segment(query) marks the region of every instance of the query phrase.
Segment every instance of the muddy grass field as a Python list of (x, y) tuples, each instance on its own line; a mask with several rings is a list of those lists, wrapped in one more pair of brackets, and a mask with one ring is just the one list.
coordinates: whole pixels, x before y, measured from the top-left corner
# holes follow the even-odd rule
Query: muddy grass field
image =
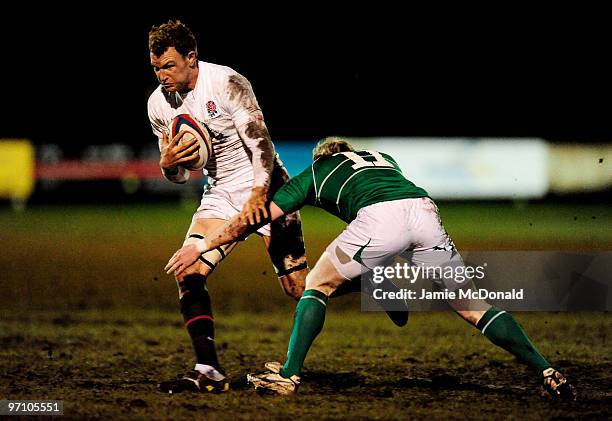
[(1, 397), (13, 399), (63, 399), (65, 414), (71, 417), (163, 419), (185, 419), (197, 416), (206, 419), (295, 419), (301, 416), (318, 419), (392, 419), (437, 418), (496, 419), (500, 418), (541, 419), (573, 417), (588, 419), (607, 419), (610, 415), (612, 366), (608, 334), (612, 326), (610, 316), (601, 314), (520, 314), (518, 318), (544, 353), (576, 383), (580, 394), (577, 402), (554, 405), (537, 396), (535, 376), (510, 356), (492, 346), (475, 330), (450, 313), (414, 314), (408, 326), (398, 329), (383, 315), (331, 309), (323, 332), (315, 343), (306, 363), (302, 386), (297, 397), (262, 395), (246, 387), (245, 374), (262, 367), (265, 359), (282, 359), (291, 323), (287, 313), (250, 313), (218, 314), (218, 342), (221, 360), (232, 380), (232, 391), (222, 395), (164, 394), (155, 391), (159, 378), (170, 378), (190, 368), (191, 351), (178, 314), (163, 312), (109, 312), (43, 313), (3, 317), (0, 368), (2, 374)]
[[(414, 313), (405, 328), (396, 328), (383, 313), (360, 313), (358, 294), (331, 302), (325, 326), (306, 361), (300, 393), (295, 397), (265, 396), (245, 386), (245, 374), (260, 369), (266, 360), (284, 358), (294, 304), (283, 296), (258, 238), (249, 239), (228, 258), (210, 282), (220, 357), (232, 382), (232, 391), (222, 395), (161, 394), (155, 384), (192, 368), (190, 344), (177, 309), (175, 285), (161, 268), (180, 242), (190, 218), (192, 204), (114, 207), (31, 208), (19, 214), (0, 209), (0, 234), (4, 248), (0, 258), (2, 293), (0, 300), (0, 399), (63, 399), (65, 415), (70, 418), (125, 419), (298, 419), (501, 419), (609, 419), (612, 405), (611, 315), (607, 313), (519, 313), (515, 315), (542, 352), (578, 386), (578, 401), (556, 405), (538, 397), (536, 376), (511, 356), (490, 344), (480, 333), (451, 313)], [(539, 249), (609, 250), (612, 245), (610, 211), (604, 206), (441, 204), (443, 218), (458, 247), (468, 250)], [(342, 228), (342, 223), (315, 210), (304, 213), (306, 242), (312, 261)]]

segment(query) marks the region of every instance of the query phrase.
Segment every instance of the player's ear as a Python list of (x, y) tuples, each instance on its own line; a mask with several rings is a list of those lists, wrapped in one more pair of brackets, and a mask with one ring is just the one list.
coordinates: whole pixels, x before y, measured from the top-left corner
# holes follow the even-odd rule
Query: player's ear
[(196, 51), (190, 51), (187, 56), (187, 59), (190, 67), (193, 68), (197, 67), (197, 55)]

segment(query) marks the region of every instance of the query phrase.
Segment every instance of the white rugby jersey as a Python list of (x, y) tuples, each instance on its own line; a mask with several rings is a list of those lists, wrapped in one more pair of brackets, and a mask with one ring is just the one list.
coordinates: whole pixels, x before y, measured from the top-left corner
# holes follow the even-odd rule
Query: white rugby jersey
[(176, 115), (185, 113), (190, 114), (207, 125), (211, 132), (213, 152), (205, 168), (214, 185), (238, 185), (250, 183), (256, 186), (263, 185), (262, 179), (267, 179), (266, 174), (254, 174), (251, 160), (245, 146), (251, 151), (258, 148), (255, 139), (253, 144), (243, 144), (236, 128), (255, 120), (264, 118), (248, 80), (229, 67), (206, 62), (198, 61), (199, 73), (195, 88), (182, 96), (177, 92), (170, 93), (163, 91), (161, 85), (150, 95), (148, 102), (148, 113), (153, 132), (158, 138), (161, 151), (162, 131), (169, 135), (171, 122)]

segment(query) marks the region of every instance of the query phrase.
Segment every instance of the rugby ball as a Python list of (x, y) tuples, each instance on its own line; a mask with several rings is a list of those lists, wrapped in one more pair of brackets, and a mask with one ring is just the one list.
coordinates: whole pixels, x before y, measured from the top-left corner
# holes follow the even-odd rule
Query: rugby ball
[(212, 146), (210, 133), (205, 125), (189, 114), (179, 114), (172, 120), (171, 127), (171, 139), (173, 138), (182, 131), (186, 132), (181, 139), (180, 143), (188, 142), (195, 137), (199, 146), (198, 153), (198, 159), (191, 162), (183, 163), (182, 166), (192, 171), (197, 171), (202, 169), (206, 164), (212, 152)]

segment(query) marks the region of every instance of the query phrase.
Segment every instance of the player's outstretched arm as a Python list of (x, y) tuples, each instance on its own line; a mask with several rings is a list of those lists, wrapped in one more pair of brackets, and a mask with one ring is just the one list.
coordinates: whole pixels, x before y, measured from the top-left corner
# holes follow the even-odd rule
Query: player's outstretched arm
[(274, 166), (275, 150), (261, 111), (250, 83), (246, 78), (238, 74), (233, 74), (227, 79), (228, 106), (238, 133), (251, 158), (253, 169), (254, 182), (250, 197), (243, 207), (243, 212), (251, 224), (260, 223), (262, 219), (267, 218), (267, 195)]
[(270, 202), (270, 217), (255, 224), (251, 224), (244, 214), (244, 212), (235, 216), (224, 224), (220, 226), (207, 237), (199, 240), (195, 243), (184, 246), (175, 253), (168, 262), (164, 269), (169, 274), (173, 273), (178, 276), (198, 259), (201, 254), (220, 246), (234, 242), (255, 231), (265, 224), (282, 216), (284, 213), (274, 202)]

